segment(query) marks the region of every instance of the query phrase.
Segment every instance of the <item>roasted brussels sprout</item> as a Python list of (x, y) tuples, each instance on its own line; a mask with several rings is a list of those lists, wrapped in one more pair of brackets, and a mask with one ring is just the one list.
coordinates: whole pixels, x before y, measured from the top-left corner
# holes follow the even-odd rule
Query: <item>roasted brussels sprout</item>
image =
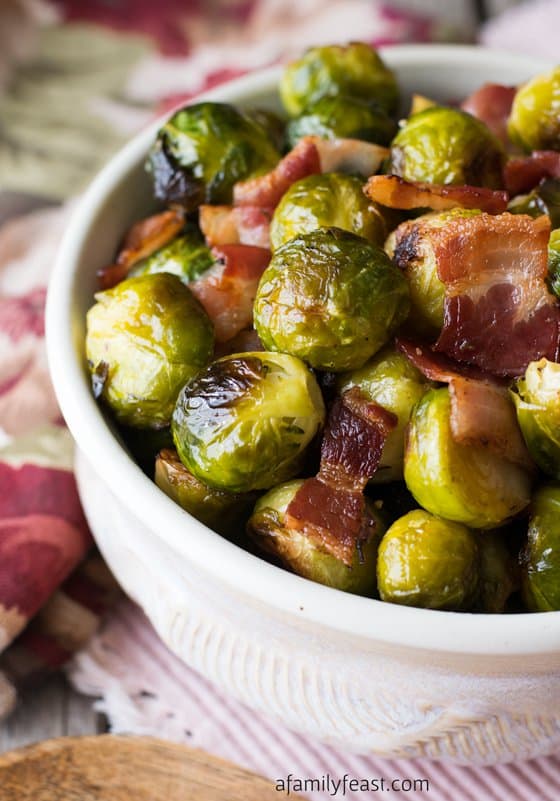
[(185, 107), (174, 114), (162, 128), (148, 157), (146, 168), (153, 178), (155, 196), (160, 200), (182, 206), (188, 210), (192, 210), (202, 203), (230, 203), (232, 199), (232, 189), (236, 182), (265, 172), (273, 168), (281, 157), (262, 126), (229, 104), (205, 102)]
[(476, 609), (488, 613), (501, 613), (505, 611), (508, 600), (513, 593), (520, 588), (520, 574), (518, 562), (508, 547), (506, 540), (507, 531), (499, 530), (481, 533), (478, 540), (480, 555), (480, 574)]
[(112, 289), (95, 294), (97, 303), (87, 313), (86, 353), (96, 397), (101, 396), (113, 411), (118, 421), (131, 426), (160, 428), (169, 424), (174, 405), (180, 390), (211, 358), (214, 345), (213, 327), (208, 315), (190, 291), (176, 276), (162, 273), (126, 279)]
[(342, 95), (376, 102), (391, 115), (398, 109), (399, 91), (394, 74), (384, 63), (375, 49), (364, 43), (354, 42), (344, 46), (334, 45), (311, 48), (299, 59), (287, 65), (280, 83), (280, 94), (284, 107), (291, 116), (300, 115), (323, 97), (328, 96)]
[(450, 399), (448, 387), (429, 390), (420, 400), (413, 411), (408, 431), (404, 467), (404, 475), (407, 486), (420, 505), (430, 512), (475, 528), (497, 528), (529, 505), (530, 497), (530, 476), (523, 468), (504, 459), (482, 446), (459, 444), (453, 440), (450, 425)]
[(161, 273), (169, 273), (175, 275), (185, 283), (195, 280), (213, 265), (215, 261), (200, 232), (193, 226), (149, 257), (136, 264), (129, 273), (130, 277), (141, 275)]
[(181, 463), (175, 450), (166, 448), (160, 452), (155, 463), (155, 482), (162, 491), (193, 516), (219, 533), (239, 538), (243, 525), (243, 519), (247, 519), (255, 500), (255, 493), (238, 494), (226, 492), (210, 487), (199, 480)]
[(315, 135), (324, 138), (346, 138), (363, 140), (385, 146), (389, 144), (396, 131), (396, 125), (386, 111), (376, 103), (340, 95), (331, 97), (325, 96), (309, 107), (300, 115), (289, 122), (287, 128), (287, 139), (292, 148), (302, 137)]
[(273, 215), (270, 231), (272, 247), (276, 249), (298, 235), (310, 232), (322, 227), (335, 226), (343, 230), (355, 233), (378, 245), (382, 245), (386, 235), (385, 222), (377, 207), (367, 199), (362, 190), (363, 184), (358, 178), (344, 174), (327, 173), (310, 176), (294, 183), (284, 195)]
[(508, 205), (508, 210), (513, 213), (526, 214), (534, 218), (544, 214), (550, 217), (552, 228), (558, 228), (560, 225), (560, 179), (545, 179), (533, 190), (529, 194), (515, 197)]
[(550, 72), (536, 77), (518, 89), (513, 101), (511, 112), (508, 123), (508, 133), (513, 142), (527, 150), (560, 150), (560, 65)]
[(551, 291), (560, 299), (560, 228), (552, 231), (549, 242), (548, 253), (548, 281)]
[(294, 354), (315, 368), (337, 372), (359, 368), (384, 345), (406, 317), (409, 309), (408, 288), (405, 280), (383, 251), (357, 235), (335, 228), (324, 228), (294, 238), (276, 251), (260, 282), (254, 308), (255, 328), (266, 349)]
[(324, 422), (325, 411), (320, 389), (313, 375), (300, 360), (290, 355), (256, 352), (226, 357), (214, 362), (185, 386), (179, 396), (172, 418), (173, 439), (181, 461), (197, 478), (212, 487), (232, 492), (244, 492), (256, 489), (267, 489), (294, 476), (300, 469), (305, 450)]
[(375, 533), (369, 541), (361, 545), (361, 555), (357, 550), (351, 567), (346, 566), (341, 560), (323, 550), (302, 531), (287, 528), (284, 522), (285, 512), (296, 493), (303, 484), (303, 480), (294, 480), (272, 489), (258, 501), (247, 526), (247, 532), (258, 547), (276, 557), (287, 567), (297, 574), (316, 582), (341, 590), (356, 594), (372, 596), (376, 589), (376, 562), (378, 545), (384, 529), (380, 516), (368, 501), (365, 512), (376, 522)]
[(378, 588), (381, 599), (393, 603), (426, 608), (458, 611), (471, 609), (476, 599), (478, 586), (479, 552), (476, 535), (464, 525), (439, 518), (418, 508), (396, 521), (385, 534), (379, 547), (377, 569)]
[(428, 387), (427, 381), (405, 356), (388, 346), (377, 354), (360, 369), (340, 376), (339, 385), (341, 393), (357, 385), (368, 400), (372, 400), (397, 416), (398, 420), (397, 427), (388, 434), (383, 450), (381, 461), (372, 481), (376, 482), (388, 482), (402, 478), (403, 468), (405, 429), (408, 423), (412, 409)]
[(548, 475), (560, 480), (560, 365), (543, 358), (539, 361), (529, 363), (524, 378), (517, 381), (517, 393), (513, 394), (516, 405), (518, 421), (531, 456), (540, 468)]
[(539, 488), (533, 497), (531, 504), (527, 543), (520, 556), (523, 596), (528, 609), (532, 611), (560, 611), (560, 484), (550, 484)]
[(394, 139), (391, 147), (390, 172), (410, 181), (422, 181), (437, 184), (466, 184), (499, 189), (503, 185), (502, 170), (505, 156), (501, 143), (484, 123), (464, 111), (435, 105), (410, 117)]
[(262, 127), (275, 148), (280, 152), (284, 150), (286, 142), (286, 138), (285, 121), (277, 114), (269, 109), (260, 108), (245, 109), (245, 115)]

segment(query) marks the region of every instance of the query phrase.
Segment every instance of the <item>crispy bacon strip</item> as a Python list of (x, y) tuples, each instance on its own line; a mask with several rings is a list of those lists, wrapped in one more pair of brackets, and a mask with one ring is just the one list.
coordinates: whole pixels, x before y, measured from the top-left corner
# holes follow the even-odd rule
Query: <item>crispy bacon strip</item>
[(216, 265), (212, 267), (200, 278), (188, 286), (204, 307), (213, 322), (217, 342), (226, 342), (252, 324), (253, 306), (260, 277), (266, 268), (270, 259), (270, 251), (263, 248), (246, 245), (224, 245), (212, 249), (212, 253), (216, 260)]
[(140, 221), (133, 225), (125, 236), (124, 242), (115, 263), (99, 270), (97, 276), (100, 288), (104, 290), (113, 287), (127, 276), (131, 268), (141, 260), (150, 256), (175, 238), (184, 226), (185, 221), (183, 212), (179, 210), (168, 210)]
[(304, 137), (278, 164), (273, 170), (266, 174), (258, 177), (236, 183), (233, 192), (235, 206), (249, 206), (263, 208), (275, 208), (286, 191), (294, 182), (310, 175), (320, 173), (321, 169), (318, 151), (315, 142), (315, 137)]
[(537, 186), (545, 178), (560, 178), (560, 151), (534, 151), (530, 156), (511, 158), (506, 164), (504, 170), (504, 181), (508, 192), (512, 195), (527, 193)]
[(501, 141), (505, 146), (508, 142), (507, 123), (516, 91), (516, 87), (505, 86), (500, 84), (486, 83), (479, 88), (463, 101), (461, 108), (484, 122)]
[(320, 159), (320, 171), (324, 173), (331, 172), (341, 172), (361, 175), (365, 178), (377, 172), (385, 159), (389, 156), (390, 152), (387, 148), (371, 143), (355, 139), (343, 138), (325, 139), (315, 136), (306, 138), (315, 143)]
[(202, 205), (199, 209), (199, 225), (210, 247), (222, 245), (237, 244), (251, 245), (270, 249), (270, 225), (273, 209), (248, 206), (224, 206)]
[(378, 467), (387, 435), (397, 425), (397, 417), (374, 403), (368, 402), (359, 389), (353, 388), (336, 400), (331, 409), (321, 448), (321, 463), (318, 475), (305, 481), (292, 500), (286, 511), (286, 527), (303, 532), (327, 552), (351, 567), (357, 549), (370, 538), (375, 528), (375, 521), (367, 514), (363, 490), (368, 480)]
[(449, 383), (456, 378), (462, 378), (493, 383), (499, 385), (505, 385), (506, 380), (499, 378), (476, 367), (455, 362), (444, 354), (434, 352), (429, 345), (407, 339), (403, 337), (397, 337), (394, 344), (422, 374), (431, 381), (443, 383)]
[(439, 185), (421, 182), (409, 182), (396, 175), (375, 175), (369, 178), (364, 191), (370, 199), (382, 205), (392, 208), (406, 210), (421, 208), (428, 208), (436, 210), (444, 210), (459, 207), (470, 209), (479, 209), (492, 214), (499, 214), (507, 210), (508, 196), (506, 192), (479, 187), (467, 186)]

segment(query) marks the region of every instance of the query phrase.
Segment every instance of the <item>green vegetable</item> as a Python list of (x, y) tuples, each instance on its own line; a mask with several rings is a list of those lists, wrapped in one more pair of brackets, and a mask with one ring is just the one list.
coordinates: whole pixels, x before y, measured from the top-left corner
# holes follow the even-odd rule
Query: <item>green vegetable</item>
[(378, 245), (382, 244), (387, 233), (384, 220), (376, 206), (366, 198), (362, 188), (364, 184), (357, 178), (346, 174), (328, 173), (307, 177), (294, 183), (284, 195), (273, 215), (270, 232), (272, 247), (276, 249), (295, 237), (316, 230), (317, 228), (334, 226), (359, 235)]
[(366, 514), (376, 522), (375, 535), (361, 547), (361, 555), (356, 551), (353, 564), (349, 567), (332, 555), (323, 551), (311, 538), (301, 531), (289, 529), (285, 526), (285, 512), (293, 498), (304, 482), (300, 480), (295, 480), (273, 488), (258, 501), (247, 526), (247, 532), (259, 548), (273, 555), (285, 566), (297, 574), (316, 582), (341, 590), (357, 594), (372, 596), (376, 589), (376, 561), (378, 544), (384, 530), (380, 517), (370, 503), (366, 507)]
[(404, 355), (398, 352), (392, 347), (386, 347), (377, 354), (360, 369), (340, 376), (339, 387), (341, 394), (356, 385), (368, 399), (375, 402), (396, 415), (398, 419), (397, 427), (388, 434), (379, 467), (372, 480), (377, 483), (392, 481), (402, 478), (403, 468), (405, 430), (414, 406), (428, 388), (426, 380)]
[(477, 608), (484, 612), (491, 613), (504, 613), (509, 598), (519, 587), (520, 578), (519, 567), (506, 542), (506, 532), (502, 530), (483, 532), (478, 540), (480, 553), (480, 573)]
[(210, 486), (230, 492), (244, 492), (256, 489), (267, 489), (296, 475), (300, 468), (306, 449), (324, 422), (325, 411), (320, 389), (313, 375), (299, 359), (286, 354), (256, 352), (226, 357), (214, 362), (184, 387), (177, 401), (172, 420), (173, 439), (181, 461), (196, 477)]
[(336, 45), (311, 48), (299, 59), (291, 63), (286, 67), (280, 83), (280, 94), (284, 107), (291, 116), (298, 116), (322, 98), (326, 96), (342, 95), (376, 102), (391, 115), (398, 109), (399, 91), (394, 74), (384, 63), (375, 49), (364, 43), (354, 42), (344, 46)]
[(560, 179), (545, 179), (534, 189), (529, 194), (515, 197), (508, 205), (508, 209), (511, 213), (526, 214), (534, 218), (547, 214), (550, 218), (552, 227), (557, 229), (560, 225)]
[(409, 118), (392, 142), (389, 171), (410, 181), (422, 181), (437, 184), (467, 184), (499, 189), (503, 184), (502, 171), (505, 155), (500, 142), (484, 123), (464, 111), (438, 106), (427, 108)]
[(522, 468), (501, 458), (488, 449), (481, 446), (458, 444), (453, 439), (450, 426), (450, 400), (448, 387), (429, 390), (420, 400), (413, 411), (408, 431), (404, 468), (404, 475), (407, 486), (420, 505), (433, 514), (477, 528), (497, 528), (528, 506), (530, 498), (530, 477)]
[(280, 154), (261, 125), (229, 104), (204, 102), (185, 107), (175, 113), (161, 129), (148, 157), (146, 168), (153, 178), (155, 196), (160, 200), (182, 206), (188, 210), (192, 210), (202, 203), (231, 203), (234, 183), (271, 170), (280, 159)]
[(548, 250), (548, 281), (550, 289), (556, 296), (560, 298), (560, 228), (551, 232)]
[(285, 129), (285, 121), (277, 114), (269, 109), (261, 108), (245, 109), (244, 113), (264, 130), (269, 140), (279, 152), (283, 151), (285, 147), (286, 132)]
[(527, 368), (524, 378), (517, 381), (517, 393), (513, 393), (517, 411), (518, 421), (531, 456), (540, 468), (547, 474), (560, 480), (560, 365), (543, 358), (539, 361), (531, 362)]
[(408, 288), (405, 280), (383, 251), (357, 235), (335, 228), (315, 230), (295, 238), (276, 250), (260, 281), (254, 308), (255, 328), (265, 348), (298, 356), (314, 368), (338, 372), (359, 368), (384, 345), (407, 316), (409, 307)]
[(379, 592), (382, 600), (393, 603), (426, 608), (448, 610), (470, 610), (475, 602), (478, 585), (479, 551), (476, 537), (468, 528), (460, 524), (439, 518), (417, 508), (395, 522), (384, 535), (379, 548), (377, 570)]
[(168, 425), (179, 390), (211, 359), (214, 343), (212, 323), (200, 303), (176, 276), (165, 273), (128, 278), (111, 289), (95, 295), (97, 303), (87, 313), (86, 353), (96, 396), (101, 396), (113, 411), (118, 421), (131, 426), (160, 428)]
[(385, 146), (389, 144), (396, 131), (396, 125), (387, 112), (376, 103), (356, 98), (339, 95), (322, 97), (300, 115), (289, 122), (287, 128), (288, 143), (293, 147), (302, 137), (315, 135), (326, 139), (337, 138), (347, 138), (363, 140)]
[(550, 484), (540, 488), (535, 494), (532, 500), (528, 532), (528, 541), (521, 555), (522, 578), (524, 599), (530, 611), (560, 611), (560, 485)]
[(508, 133), (513, 142), (519, 145), (528, 151), (535, 150), (560, 149), (560, 67), (556, 67), (550, 72), (536, 77), (518, 89), (513, 102), (508, 124)]
[(175, 275), (185, 283), (195, 280), (216, 263), (200, 232), (193, 226), (188, 231), (174, 239), (151, 256), (143, 260), (133, 267), (130, 273), (130, 277), (141, 275), (161, 273), (169, 273)]

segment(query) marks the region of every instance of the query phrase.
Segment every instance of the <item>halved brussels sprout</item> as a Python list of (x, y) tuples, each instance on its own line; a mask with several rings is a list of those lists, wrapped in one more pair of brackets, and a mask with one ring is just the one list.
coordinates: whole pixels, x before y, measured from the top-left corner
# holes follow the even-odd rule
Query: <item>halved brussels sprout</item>
[(400, 518), (388, 529), (379, 546), (377, 567), (378, 587), (381, 599), (387, 602), (425, 608), (458, 611), (471, 609), (476, 599), (479, 570), (479, 552), (476, 535), (464, 525), (439, 518), (421, 509), (417, 509)]
[(231, 105), (211, 102), (204, 102), (188, 106), (176, 112), (161, 129), (148, 157), (146, 167), (153, 177), (155, 196), (162, 201), (182, 206), (188, 210), (192, 210), (202, 203), (231, 203), (233, 186), (237, 182), (271, 170), (280, 159), (280, 155), (261, 126)]
[(398, 420), (397, 427), (387, 435), (380, 463), (372, 481), (376, 483), (394, 481), (402, 478), (403, 470), (405, 430), (414, 406), (430, 385), (423, 376), (404, 355), (391, 347), (387, 347), (377, 354), (360, 369), (340, 376), (339, 387), (341, 393), (357, 385), (367, 399), (375, 402), (397, 416)]
[(256, 352), (229, 356), (214, 362), (186, 385), (179, 396), (172, 418), (173, 439), (181, 461), (196, 477), (210, 486), (231, 492), (244, 492), (256, 489), (267, 489), (294, 476), (300, 469), (306, 449), (324, 422), (325, 411), (320, 389), (311, 371), (298, 359), (290, 355)]
[(386, 235), (385, 222), (377, 207), (367, 199), (362, 189), (363, 183), (357, 177), (336, 173), (327, 173), (307, 177), (294, 183), (283, 196), (272, 217), (270, 236), (273, 249), (276, 249), (298, 235), (310, 232), (322, 227), (334, 226), (361, 236), (374, 244), (382, 245)]
[(214, 342), (213, 326), (203, 307), (177, 277), (166, 273), (128, 278), (113, 288), (95, 295), (97, 303), (87, 313), (86, 353), (96, 397), (102, 396), (120, 422), (131, 426), (160, 428), (169, 424), (174, 405), (180, 390), (212, 357)]
[(384, 252), (359, 236), (336, 228), (315, 230), (295, 238), (276, 250), (260, 281), (254, 308), (255, 327), (263, 344), (267, 349), (289, 353), (299, 357), (315, 368), (339, 372), (360, 367), (386, 343), (408, 314), (409, 304), (407, 282)]
[(549, 242), (548, 253), (548, 281), (551, 291), (560, 299), (560, 228), (552, 231)]
[(195, 227), (191, 226), (185, 232), (157, 251), (151, 256), (141, 261), (133, 267), (129, 274), (129, 278), (139, 275), (162, 273), (169, 273), (175, 275), (185, 283), (193, 282), (215, 263), (214, 259), (201, 234)]
[(464, 111), (435, 105), (411, 116), (394, 139), (391, 147), (390, 172), (410, 181), (422, 181), (437, 184), (473, 185), (499, 189), (503, 185), (502, 170), (505, 158), (503, 147), (497, 138), (484, 123)]
[(418, 403), (413, 411), (408, 431), (404, 467), (404, 475), (407, 486), (420, 505), (430, 512), (450, 520), (463, 523), (474, 528), (497, 528), (528, 506), (530, 499), (530, 477), (525, 470), (481, 446), (463, 445), (453, 441), (450, 425), (450, 399), (448, 387), (429, 390)]
[(560, 480), (560, 365), (544, 358), (539, 361), (529, 363), (524, 378), (517, 381), (517, 394), (513, 393), (517, 411), (518, 421), (531, 456), (540, 468), (547, 474)]
[(289, 122), (287, 128), (288, 143), (293, 147), (302, 137), (314, 135), (329, 139), (334, 138), (346, 138), (363, 140), (385, 146), (389, 144), (396, 131), (396, 125), (386, 111), (376, 103), (357, 98), (340, 96), (323, 97), (305, 110), (302, 114)]
[(284, 107), (291, 116), (299, 115), (323, 97), (341, 95), (377, 102), (384, 110), (391, 114), (398, 110), (399, 92), (394, 74), (385, 64), (375, 49), (367, 44), (359, 42), (353, 42), (344, 46), (334, 45), (311, 48), (299, 59), (286, 66), (280, 84), (280, 94)]
[(528, 151), (535, 150), (560, 150), (560, 66), (556, 66), (551, 72), (536, 77), (518, 89), (513, 101), (511, 112), (508, 123), (508, 133), (513, 142), (519, 145)]
[(247, 525), (247, 533), (258, 547), (276, 557), (284, 565), (299, 575), (316, 582), (341, 590), (355, 594), (373, 596), (376, 589), (376, 563), (378, 544), (385, 528), (380, 517), (369, 501), (366, 506), (366, 514), (376, 522), (375, 532), (372, 538), (361, 546), (361, 555), (356, 551), (353, 564), (349, 567), (332, 555), (324, 551), (302, 531), (289, 529), (284, 524), (285, 511), (304, 481), (294, 480), (272, 489), (258, 501)]
[(550, 484), (542, 487), (535, 493), (531, 504), (527, 543), (521, 554), (521, 563), (524, 601), (530, 611), (560, 611), (560, 485)]
[(560, 224), (560, 179), (552, 179), (544, 180), (528, 194), (515, 197), (508, 205), (508, 212), (520, 214), (526, 214), (534, 218), (544, 215), (548, 215), (550, 217), (552, 228), (557, 228)]
[(483, 532), (478, 539), (480, 555), (480, 574), (477, 607), (481, 611), (489, 613), (501, 613), (505, 611), (507, 603), (512, 593), (519, 589), (520, 581), (520, 574), (518, 562), (508, 547), (506, 540), (507, 532), (502, 530)]
[(248, 518), (256, 496), (252, 493), (234, 494), (210, 487), (195, 477), (181, 462), (175, 450), (166, 448), (160, 452), (155, 463), (155, 482), (162, 491), (189, 513), (207, 526), (224, 535), (239, 535), (243, 529), (243, 520)]

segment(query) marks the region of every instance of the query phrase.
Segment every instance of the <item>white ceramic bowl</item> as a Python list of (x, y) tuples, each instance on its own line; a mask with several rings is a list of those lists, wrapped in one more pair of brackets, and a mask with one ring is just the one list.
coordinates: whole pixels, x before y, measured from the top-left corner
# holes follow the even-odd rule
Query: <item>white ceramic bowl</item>
[[(141, 165), (158, 126), (153, 125), (137, 136), (106, 166), (87, 191), (67, 231), (49, 289), (47, 319), (49, 363), (61, 408), (78, 445), (77, 478), (85, 511), (100, 548), (127, 592), (142, 606), (167, 644), (185, 661), (232, 695), (302, 732), (357, 751), (397, 756), (422, 756), (481, 764), (539, 755), (560, 747), (560, 613), (503, 616), (458, 614), (401, 607), (342, 593), (290, 574), (239, 549), (186, 514), (146, 478), (119, 443), (91, 395), (83, 354), (85, 312), (91, 304), (97, 267), (111, 261), (121, 235), (133, 221), (153, 210), (150, 187)], [(527, 58), (466, 47), (408, 46), (387, 49), (383, 55), (396, 72), (405, 93), (417, 92), (442, 100), (461, 98), (487, 80), (515, 85), (548, 66)], [(279, 70), (273, 69), (232, 82), (204, 96), (209, 99), (275, 107)]]

